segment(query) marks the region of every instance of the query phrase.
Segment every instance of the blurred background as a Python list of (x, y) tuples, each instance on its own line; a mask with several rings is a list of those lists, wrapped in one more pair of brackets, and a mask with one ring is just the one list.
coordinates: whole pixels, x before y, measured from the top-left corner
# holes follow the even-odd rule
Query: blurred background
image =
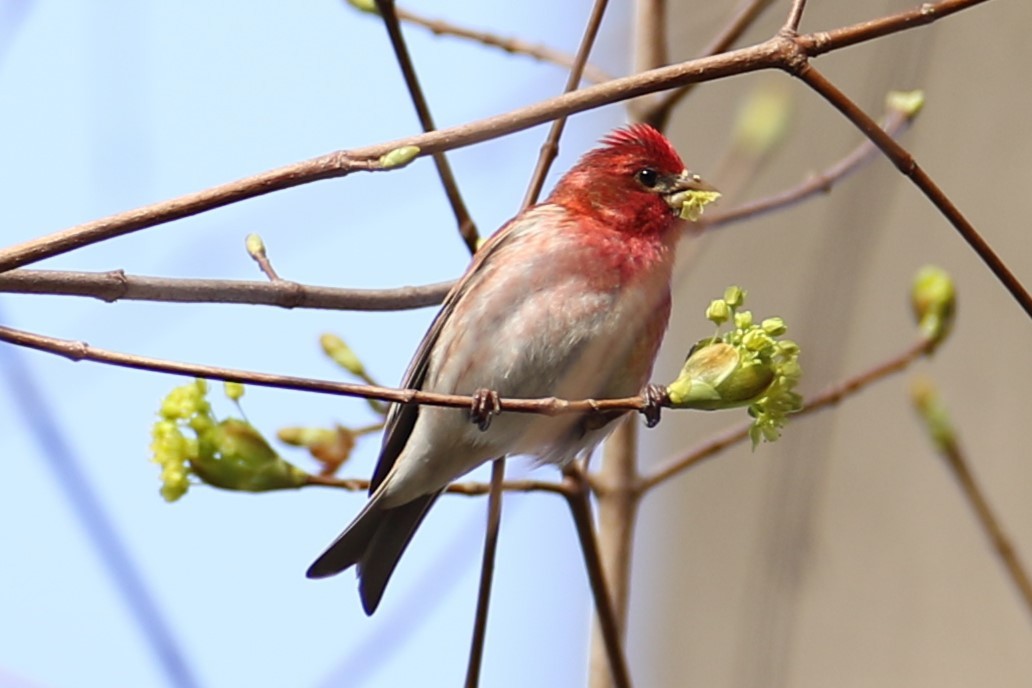
[[(3, 345), (0, 350), (0, 686), (202, 685), (319, 686), (457, 685), (465, 673), (483, 531), (484, 499), (443, 498), (411, 546), (376, 617), (364, 617), (350, 576), (316, 583), (302, 577), (305, 567), (362, 505), (365, 496), (325, 488), (253, 496), (198, 487), (172, 506), (158, 496), (158, 468), (149, 461), (149, 433), (160, 399), (182, 379), (82, 363)], [(867, 390), (836, 409), (794, 422), (778, 444), (736, 448), (655, 490), (638, 522), (628, 645), (632, 671), (641, 686), (1027, 686), (1032, 675), (1031, 619), (909, 408), (907, 373)], [(406, 136), (419, 129), (381, 24), (340, 1), (65, 4), (7, 0), (0, 7), (0, 243), (5, 245), (317, 155)], [(1032, 457), (1022, 430), (1030, 411), (1032, 327), (1018, 306), (920, 193), (879, 157), (831, 192), (790, 210), (722, 229), (685, 246), (672, 324), (654, 377), (672, 380), (690, 344), (710, 332), (701, 311), (731, 283), (743, 286), (757, 315), (782, 314), (803, 350), (804, 391), (811, 392), (900, 352), (916, 338), (906, 299), (913, 273), (926, 262), (943, 266), (956, 278), (960, 311), (954, 334), (932, 361), (916, 367), (938, 383), (973, 466), (1020, 554), (1032, 557)], [(1028, 187), (1032, 182), (1032, 93), (1026, 88), (1032, 4), (996, 1), (916, 30), (820, 57), (816, 65), (871, 114), (881, 113), (887, 90), (924, 88), (928, 105), (902, 141), (1024, 282), (1032, 282)], [(260, 279), (243, 246), (246, 233), (260, 233), (281, 276), (306, 283), (350, 287), (414, 285), (454, 278), (469, 261), (431, 164), (423, 159), (403, 171), (320, 182), (140, 232), (46, 261), (40, 267), (182, 277)], [(379, 382), (395, 385), (434, 310), (371, 314), (2, 295), (0, 322), (17, 328), (156, 357), (323, 378), (342, 376), (317, 347), (323, 331), (344, 335)], [(564, 503), (549, 494), (506, 497), (482, 686), (584, 685), (591, 605), (575, 534)], [(786, 139), (723, 206), (790, 187), (841, 158), (861, 141), (850, 124), (801, 84), (782, 74), (756, 74), (704, 85), (675, 111), (668, 131), (693, 170), (731, 174), (726, 155), (737, 111), (756, 89), (776, 89), (793, 108)], [(406, 35), (439, 127), (475, 120), (558, 94), (566, 77), (558, 67), (407, 26)], [(485, 235), (517, 211), (547, 128), (538, 128), (449, 154), (471, 213)], [(428, 15), (574, 52), (591, 3), (470, 3), (436, 0), (418, 6)], [(285, 425), (364, 425), (374, 419), (363, 401), (250, 388), (242, 403), (249, 419), (269, 435)], [(642, 465), (650, 466), (741, 420), (738, 413), (667, 413), (657, 430), (642, 433)], [(674, 61), (694, 56), (726, 22), (733, 4), (670, 2), (669, 40)], [(627, 114), (613, 105), (571, 118), (549, 183)], [(612, 2), (592, 62), (614, 75), (630, 72), (632, 7)], [(801, 31), (828, 29), (909, 7), (909, 3), (834, 1), (809, 6)], [(789, 3), (777, 2), (740, 43), (762, 41), (781, 25)], [(362, 442), (342, 474), (366, 478), (375, 460), (376, 438)], [(84, 512), (109, 524), (104, 545), (89, 536)], [(281, 447), (286, 458), (314, 471), (302, 452)], [(217, 415), (236, 413), (215, 394)], [(530, 472), (516, 460), (511, 477)]]

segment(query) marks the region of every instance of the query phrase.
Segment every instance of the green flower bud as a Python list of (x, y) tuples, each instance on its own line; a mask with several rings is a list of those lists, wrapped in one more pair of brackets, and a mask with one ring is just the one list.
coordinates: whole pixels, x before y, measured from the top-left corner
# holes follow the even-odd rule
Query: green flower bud
[(724, 300), (731, 309), (737, 309), (743, 305), (746, 294), (746, 292), (737, 286), (729, 286), (724, 293)]
[(338, 336), (327, 333), (320, 336), (320, 343), (325, 353), (335, 362), (353, 375), (362, 378), (366, 378), (366, 372), (363, 364), (351, 348)]
[(379, 158), (379, 163), (382, 168), (387, 169), (405, 166), (418, 156), (421, 149), (416, 146), (405, 146), (392, 150)]
[(167, 420), (174, 420), (187, 419), (196, 414), (210, 413), (210, 404), (206, 401), (207, 387), (207, 382), (201, 379), (197, 379), (192, 382), (175, 388), (168, 394), (162, 402), (159, 414)]
[(783, 319), (779, 317), (771, 317), (763, 320), (760, 326), (766, 334), (775, 337), (780, 336), (786, 333), (787, 329)]
[(374, 0), (347, 0), (352, 6), (361, 11), (374, 14), (379, 14), (379, 10)]
[(266, 249), (262, 238), (257, 233), (249, 233), (245, 239), (245, 246), (248, 253), (251, 257), (257, 259), (257, 258), (266, 256)]
[(162, 486), (160, 492), (163, 498), (168, 502), (176, 501), (186, 493), (189, 487), (189, 474), (188, 461), (196, 452), (196, 442), (188, 439), (184, 436), (175, 422), (168, 420), (160, 420), (153, 426), (151, 449), (153, 454), (152, 461), (160, 466)]
[(772, 149), (783, 141), (791, 123), (792, 105), (790, 91), (778, 81), (765, 84), (751, 94), (739, 112), (733, 135), (736, 144), (745, 149), (753, 156), (761, 156)]
[(937, 346), (943, 341), (951, 329), (956, 307), (956, 299), (954, 285), (948, 273), (940, 268), (932, 266), (926, 266), (917, 273), (912, 287), (911, 296), (912, 308), (922, 334)]
[(277, 436), (279, 440), (291, 446), (306, 447), (333, 442), (336, 436), (336, 431), (325, 428), (295, 427), (287, 427), (277, 430)]
[(774, 346), (774, 341), (762, 329), (756, 328), (751, 328), (743, 335), (742, 340), (743, 346), (750, 351), (757, 352), (763, 351)]
[(243, 396), (245, 392), (245, 388), (243, 384), (236, 382), (224, 382), (224, 392), (227, 398), (234, 401), (239, 401)]
[(957, 441), (952, 422), (933, 382), (927, 378), (917, 378), (911, 385), (911, 396), (912, 402), (925, 424), (926, 429), (937, 450), (941, 452), (948, 451), (955, 447)]
[(735, 327), (741, 330), (747, 330), (753, 326), (753, 317), (750, 311), (735, 312), (734, 321)]
[(706, 309), (706, 318), (712, 322), (719, 326), (729, 319), (731, 311), (726, 301), (717, 299), (711, 302), (710, 306)]
[(192, 464), (193, 472), (207, 484), (225, 489), (256, 492), (299, 487), (305, 484), (307, 474), (281, 458), (255, 428), (248, 423), (238, 419), (227, 419), (216, 426), (201, 439), (201, 451)]
[(672, 405), (676, 408), (692, 408), (708, 410), (730, 408), (747, 404), (765, 392), (775, 377), (773, 370), (759, 363), (744, 363), (737, 349), (733, 346), (722, 342), (697, 347), (685, 363), (679, 376), (667, 389)]
[(901, 112), (911, 119), (917, 115), (923, 107), (925, 102), (925, 93), (921, 90), (914, 90), (910, 91), (890, 91), (886, 97), (886, 106), (890, 109)]

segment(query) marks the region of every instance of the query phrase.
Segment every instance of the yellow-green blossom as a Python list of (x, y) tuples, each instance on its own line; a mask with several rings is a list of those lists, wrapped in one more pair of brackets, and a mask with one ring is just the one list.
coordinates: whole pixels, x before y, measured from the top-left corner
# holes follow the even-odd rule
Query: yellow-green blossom
[(352, 374), (361, 378), (366, 378), (366, 372), (364, 365), (355, 353), (346, 343), (343, 339), (336, 335), (327, 332), (320, 337), (320, 343), (324, 351), (333, 361)]
[[(238, 419), (216, 420), (206, 396), (208, 387), (203, 379), (174, 388), (163, 400), (159, 412), (159, 419), (153, 426), (151, 447), (154, 462), (161, 466), (162, 496), (169, 502), (177, 500), (187, 492), (193, 475), (206, 483), (227, 489), (254, 491), (297, 487), (304, 483), (307, 475), (278, 456), (256, 430), (248, 422)], [(242, 386), (227, 385), (227, 395), (236, 400), (242, 393)]]
[(769, 441), (777, 438), (789, 414), (802, 408), (802, 398), (793, 391), (802, 372), (798, 362), (799, 347), (791, 340), (777, 339), (788, 330), (783, 320), (777, 317), (767, 318), (756, 326), (751, 312), (737, 310), (744, 304), (745, 292), (737, 287), (729, 287), (723, 299), (712, 302), (706, 310), (706, 318), (719, 325), (729, 320), (735, 325), (731, 331), (701, 341), (694, 347), (677, 379), (667, 389), (672, 405), (676, 407), (710, 410), (746, 406), (754, 422), (749, 432), (755, 446), (762, 438)]
[(934, 266), (924, 266), (915, 277), (911, 292), (912, 309), (923, 334), (937, 346), (945, 339), (951, 329), (956, 309), (956, 295), (952, 279), (946, 271)]

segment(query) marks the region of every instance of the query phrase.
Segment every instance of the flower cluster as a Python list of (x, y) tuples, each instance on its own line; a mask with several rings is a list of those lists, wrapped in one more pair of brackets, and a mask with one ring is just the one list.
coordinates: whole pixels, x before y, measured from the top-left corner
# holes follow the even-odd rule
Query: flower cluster
[[(673, 407), (710, 410), (747, 406), (753, 421), (750, 433), (754, 448), (761, 440), (772, 441), (778, 438), (788, 415), (802, 409), (802, 399), (794, 390), (802, 372), (798, 362), (799, 348), (794, 341), (779, 338), (788, 330), (782, 318), (774, 317), (755, 323), (751, 311), (742, 310), (746, 293), (738, 287), (729, 287), (722, 298), (712, 302), (706, 312), (707, 319), (717, 325), (718, 331), (711, 337), (702, 340), (693, 347), (678, 377), (667, 389)], [(726, 323), (731, 323), (734, 328), (723, 334), (718, 329)]]
[[(173, 502), (182, 497), (189, 488), (192, 476), (212, 486), (233, 490), (260, 491), (301, 487), (309, 475), (281, 458), (255, 428), (245, 420), (232, 418), (217, 422), (207, 397), (209, 387), (206, 381), (198, 379), (174, 389), (163, 400), (158, 413), (159, 419), (153, 426), (151, 447), (154, 462), (161, 467), (162, 495), (166, 501)], [(243, 385), (228, 382), (225, 391), (227, 396), (236, 403), (244, 393)]]

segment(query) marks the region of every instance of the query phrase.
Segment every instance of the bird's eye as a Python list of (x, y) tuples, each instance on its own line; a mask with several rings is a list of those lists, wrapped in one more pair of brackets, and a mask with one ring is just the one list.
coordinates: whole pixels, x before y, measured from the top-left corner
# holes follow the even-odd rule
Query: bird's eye
[(657, 185), (659, 176), (657, 170), (650, 168), (645, 168), (638, 171), (635, 175), (635, 177), (639, 183), (646, 188), (651, 189)]

